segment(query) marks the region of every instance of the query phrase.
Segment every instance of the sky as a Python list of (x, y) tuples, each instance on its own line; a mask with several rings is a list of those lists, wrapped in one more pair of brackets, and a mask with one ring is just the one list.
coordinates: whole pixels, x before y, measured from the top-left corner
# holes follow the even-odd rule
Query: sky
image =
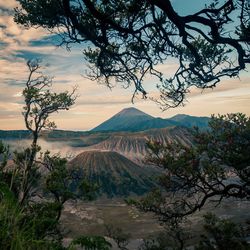
[[(51, 118), (56, 122), (58, 129), (79, 130), (88, 130), (98, 125), (112, 116), (124, 108), (133, 107), (137, 108), (153, 116), (165, 118), (178, 114), (186, 114), (198, 116), (210, 116), (211, 114), (239, 112), (245, 113), (250, 117), (250, 74), (248, 70), (241, 74), (239, 79), (222, 79), (221, 83), (217, 87), (212, 90), (203, 91), (196, 89), (192, 90), (188, 97), (184, 107), (175, 108), (162, 112), (157, 104), (149, 100), (143, 100), (139, 95), (132, 104), (131, 99), (133, 92), (133, 88), (125, 89), (120, 85), (116, 86), (111, 90), (105, 86), (99, 84), (86, 78), (87, 68), (84, 60), (82, 54), (83, 45), (76, 47), (72, 47), (69, 52), (63, 47), (58, 47), (59, 39), (42, 29), (26, 29), (16, 24), (13, 20), (13, 8), (18, 5), (15, 0), (0, 0), (0, 129), (4, 130), (21, 129), (25, 129), (22, 114), (23, 101), (22, 92), (28, 74), (26, 66), (27, 59), (37, 58), (42, 59), (42, 64), (47, 66), (45, 72), (54, 77), (54, 82), (53, 87), (55, 91), (71, 90), (73, 86), (78, 85), (76, 104), (68, 111), (62, 111)], [(200, 1), (194, 0), (173, 0), (174, 8), (183, 14), (187, 14), (194, 10), (194, 6), (197, 10), (204, 4), (205, 0)], [(163, 72), (167, 74), (172, 72), (175, 66), (172, 61), (160, 66)], [(150, 88), (153, 83), (149, 81), (145, 86)]]

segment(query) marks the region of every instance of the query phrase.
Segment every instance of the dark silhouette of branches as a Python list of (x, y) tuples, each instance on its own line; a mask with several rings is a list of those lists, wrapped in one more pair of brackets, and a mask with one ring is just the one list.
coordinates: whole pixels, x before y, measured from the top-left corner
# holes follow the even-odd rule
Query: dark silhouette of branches
[[(216, 0), (199, 11), (195, 13), (183, 16), (176, 12), (170, 0), (131, 0), (127, 1), (121, 0), (103, 0), (99, 1), (87, 0), (74, 1), (70, 0), (39, 0), (34, 1), (18, 0), (22, 8), (16, 8), (15, 21), (27, 27), (43, 27), (60, 35), (63, 43), (69, 48), (71, 43), (85, 43), (84, 55), (90, 66), (91, 72), (88, 77), (113, 87), (113, 81), (120, 82), (125, 86), (135, 85), (135, 94), (140, 91), (146, 99), (147, 93), (143, 83), (146, 77), (153, 76), (160, 92), (160, 97), (156, 99), (163, 109), (177, 106), (183, 103), (191, 85), (200, 88), (213, 88), (224, 76), (233, 77), (238, 76), (240, 71), (245, 69), (250, 60), (249, 47), (250, 36), (249, 5), (247, 0), (230, 0), (220, 1)], [(159, 70), (159, 65), (166, 64), (170, 59), (178, 65), (174, 74), (170, 77)]]
[(243, 200), (249, 200), (250, 196), (250, 158), (249, 154), (250, 146), (250, 119), (242, 114), (231, 114), (226, 116), (212, 117), (208, 131), (194, 130), (194, 146), (190, 147), (186, 147), (175, 143), (164, 145), (158, 142), (149, 142), (148, 145), (151, 153), (148, 157), (148, 163), (153, 164), (165, 169), (165, 173), (160, 179), (160, 184), (164, 190), (156, 190), (140, 201), (133, 203), (138, 207), (144, 211), (154, 212), (164, 224), (171, 220), (181, 221), (184, 218), (203, 208), (205, 204), (212, 200), (218, 204), (224, 199), (233, 198)]

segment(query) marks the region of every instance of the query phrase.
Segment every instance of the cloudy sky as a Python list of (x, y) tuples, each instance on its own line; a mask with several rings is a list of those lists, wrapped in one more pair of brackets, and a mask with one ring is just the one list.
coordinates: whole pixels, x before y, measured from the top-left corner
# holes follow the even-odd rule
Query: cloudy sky
[[(139, 95), (134, 104), (131, 103), (131, 97), (134, 89), (124, 89), (120, 86), (117, 86), (111, 90), (104, 86), (100, 85), (85, 78), (86, 68), (81, 51), (83, 47), (73, 47), (70, 52), (64, 48), (56, 46), (60, 41), (49, 34), (45, 30), (39, 29), (34, 29), (26, 30), (14, 23), (12, 15), (13, 13), (12, 9), (18, 5), (14, 0), (0, 0), (0, 129), (8, 130), (13, 129), (24, 129), (24, 125), (21, 113), (22, 112), (23, 100), (21, 93), (24, 86), (25, 79), (27, 79), (26, 60), (36, 58), (42, 59), (44, 65), (48, 64), (46, 72), (54, 77), (54, 87), (56, 91), (70, 90), (73, 86), (78, 85), (78, 98), (75, 105), (68, 111), (64, 111), (55, 115), (53, 118), (59, 129), (86, 130), (91, 129), (121, 110), (128, 107), (135, 107), (154, 116), (166, 118), (181, 113), (199, 116), (209, 116), (213, 114), (233, 112), (243, 112), (250, 116), (250, 75), (249, 71), (244, 72), (240, 75), (240, 79), (223, 79), (220, 85), (216, 89), (206, 91), (194, 90), (190, 95), (187, 102), (184, 107), (172, 109), (162, 112), (154, 102), (142, 100)], [(204, 0), (199, 2), (195, 0), (184, 1), (180, 0), (172, 0), (175, 4), (175, 8), (183, 13), (193, 10), (194, 7), (198, 9)], [(163, 71), (166, 73), (173, 71), (174, 65), (170, 63), (161, 66)], [(148, 87), (153, 84), (152, 82), (148, 82)]]

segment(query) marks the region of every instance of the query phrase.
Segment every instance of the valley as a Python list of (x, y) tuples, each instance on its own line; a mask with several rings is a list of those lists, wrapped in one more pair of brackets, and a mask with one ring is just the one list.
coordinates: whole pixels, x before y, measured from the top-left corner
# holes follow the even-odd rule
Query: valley
[[(205, 117), (193, 117), (184, 115), (178, 116), (168, 119), (161, 119), (167, 122), (165, 123), (159, 122), (159, 118), (154, 118), (134, 108), (129, 108), (123, 110), (95, 128), (89, 131), (83, 131), (45, 130), (41, 132), (39, 143), (43, 150), (48, 150), (54, 153), (59, 153), (64, 157), (68, 157), (71, 159), (79, 153), (85, 151), (95, 150), (100, 151), (114, 151), (141, 165), (144, 164), (143, 160), (147, 152), (146, 142), (152, 140), (164, 143), (175, 141), (184, 145), (192, 145), (192, 136), (190, 132), (190, 127), (195, 126), (203, 129), (208, 125), (209, 118)], [(28, 146), (30, 142), (31, 135), (28, 131), (22, 130), (18, 131), (0, 131), (0, 140), (2, 140), (9, 144), (12, 150)], [(152, 126), (146, 127), (142, 125), (138, 126), (137, 121), (144, 123), (149, 121)]]
[[(128, 250), (134, 250), (142, 244), (143, 239), (155, 236), (164, 231), (164, 227), (160, 226), (158, 220), (151, 213), (143, 213), (137, 210), (136, 208), (126, 205), (122, 199), (116, 198), (112, 199), (102, 199), (91, 202), (70, 202), (66, 204), (62, 216), (63, 229), (66, 229), (65, 236), (66, 241), (68, 241), (77, 235), (101, 235), (106, 236), (107, 234), (106, 225), (112, 225), (121, 228), (123, 232), (129, 235), (129, 239)], [(202, 216), (208, 212), (212, 212), (221, 217), (230, 219), (235, 222), (240, 223), (244, 228), (247, 227), (246, 220), (249, 219), (249, 206), (248, 202), (240, 202), (233, 200), (224, 201), (219, 207), (215, 207), (213, 203), (207, 204), (203, 210), (190, 217), (186, 225), (186, 227), (189, 231), (192, 226), (193, 237), (188, 240), (190, 246), (199, 239), (204, 222)], [(112, 250), (117, 250), (119, 249), (113, 246)]]
[[(154, 236), (164, 231), (156, 217), (151, 213), (143, 213), (134, 207), (126, 204), (125, 199), (129, 197), (139, 199), (158, 186), (158, 181), (163, 172), (160, 168), (148, 164), (145, 159), (149, 152), (146, 144), (151, 141), (155, 141), (164, 145), (175, 143), (188, 148), (194, 144), (194, 139), (190, 127), (197, 126), (202, 130), (206, 129), (208, 118), (202, 118), (178, 115), (171, 119), (165, 121), (159, 118), (154, 118), (140, 111), (133, 109), (125, 109), (107, 121), (90, 131), (65, 131), (59, 130), (43, 131), (38, 142), (44, 153), (47, 149), (53, 154), (59, 154), (68, 159), (68, 168), (76, 167), (78, 178), (84, 178), (98, 186), (94, 201), (71, 200), (65, 203), (61, 219), (61, 225), (65, 243), (70, 242), (73, 237), (83, 235), (98, 235), (107, 236), (106, 225), (112, 225), (117, 226), (130, 235), (128, 249), (136, 249), (142, 243), (142, 239)], [(208, 203), (202, 211), (197, 213), (189, 218), (192, 223), (192, 231), (195, 237), (190, 239), (188, 244), (192, 244), (198, 240), (202, 226), (202, 216), (207, 212), (213, 212), (221, 218), (229, 218), (236, 222), (244, 224), (249, 215), (249, 204), (232, 199), (222, 201), (219, 207), (215, 207), (212, 202)], [(20, 150), (30, 145), (30, 134), (26, 131), (0, 131), (0, 138), (9, 145), (11, 151)], [(141, 120), (141, 125), (134, 121)], [(185, 226), (191, 225), (189, 221)], [(114, 246), (114, 250), (119, 249)]]

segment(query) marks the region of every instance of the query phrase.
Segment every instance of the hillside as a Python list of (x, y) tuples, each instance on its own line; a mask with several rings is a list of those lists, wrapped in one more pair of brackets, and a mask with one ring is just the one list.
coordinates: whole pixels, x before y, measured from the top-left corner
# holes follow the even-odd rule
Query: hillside
[(134, 122), (134, 126), (127, 130), (132, 131), (143, 131), (151, 129), (163, 128), (180, 125), (178, 122), (173, 121), (169, 119), (165, 119), (161, 118), (157, 117), (159, 118), (154, 118), (144, 121), (142, 121), (138, 119), (138, 121)]
[(70, 164), (79, 168), (79, 174), (84, 176), (93, 183), (96, 183), (100, 186), (99, 191), (99, 195), (106, 195), (107, 197), (122, 196), (127, 196), (130, 194), (134, 194), (141, 195), (155, 187), (155, 177), (159, 175), (159, 171), (152, 168), (143, 168), (139, 166), (125, 157), (121, 155), (116, 152), (106, 151), (87, 151), (77, 155), (72, 161), (71, 159)]
[(155, 140), (164, 143), (175, 141), (184, 145), (192, 145), (192, 137), (188, 129), (181, 127), (168, 127), (170, 128), (155, 129), (149, 130), (142, 132), (135, 132), (131, 133), (127, 132), (125, 133), (115, 134), (111, 136), (107, 139), (99, 143), (86, 148), (87, 151), (92, 149), (99, 150), (106, 150), (113, 151), (117, 152), (138, 163), (141, 163), (144, 157), (146, 156), (147, 152), (146, 142), (149, 140)]

